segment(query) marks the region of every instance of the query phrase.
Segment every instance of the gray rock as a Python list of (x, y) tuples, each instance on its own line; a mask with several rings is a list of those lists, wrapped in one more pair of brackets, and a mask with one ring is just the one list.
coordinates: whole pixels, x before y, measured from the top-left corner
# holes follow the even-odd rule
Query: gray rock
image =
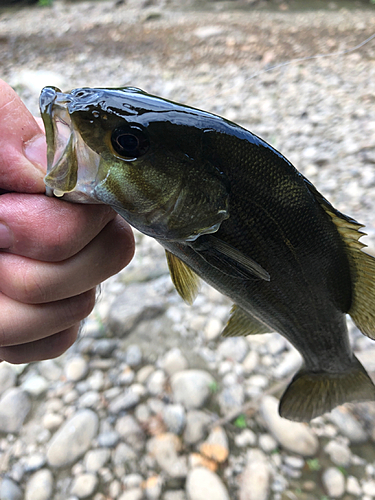
[(180, 404), (172, 404), (170, 405), (166, 405), (163, 410), (163, 420), (168, 430), (169, 431), (175, 434), (181, 434), (184, 429), (186, 421), (186, 416), (184, 407)]
[(235, 436), (234, 440), (237, 447), (241, 447), (242, 448), (251, 446), (255, 446), (255, 445), (257, 441), (257, 437), (255, 433), (251, 430), (249, 429), (245, 429), (239, 434)]
[(65, 366), (64, 371), (67, 380), (72, 381), (78, 381), (86, 377), (89, 367), (87, 362), (84, 357), (78, 356), (69, 360)]
[(237, 383), (224, 388), (219, 394), (218, 397), (218, 402), (220, 407), (221, 413), (225, 415), (228, 413), (241, 408), (244, 402), (245, 398), (245, 393), (243, 385)]
[(15, 370), (11, 367), (11, 365), (5, 362), (1, 362), (0, 365), (0, 396), (8, 389), (15, 386), (16, 385), (17, 377)]
[(242, 367), (245, 373), (248, 374), (252, 373), (255, 369), (259, 362), (259, 355), (256, 350), (251, 350), (247, 355), (243, 361), (242, 363)]
[(165, 434), (160, 434), (148, 440), (147, 445), (147, 450), (150, 455), (155, 458), (160, 468), (172, 478), (184, 478), (187, 474), (187, 460), (186, 456), (179, 456), (178, 453), (181, 449), (181, 441), (177, 436), (171, 433), (163, 433)]
[(222, 358), (232, 360), (238, 362), (242, 362), (245, 358), (249, 350), (249, 345), (244, 337), (231, 337), (224, 340), (219, 346), (217, 350), (218, 355)]
[(148, 377), (146, 385), (148, 391), (151, 395), (155, 396), (163, 393), (165, 389), (165, 386), (167, 379), (166, 375), (163, 370), (159, 369), (160, 370), (156, 370)]
[(20, 388), (9, 388), (2, 396), (0, 400), (0, 432), (7, 433), (18, 433), (31, 409), (31, 403), (28, 394)]
[(53, 437), (47, 448), (47, 459), (50, 466), (56, 468), (69, 466), (77, 461), (89, 448), (95, 436), (97, 435), (99, 423), (98, 416), (91, 410), (87, 409), (79, 411), (63, 424)]
[(96, 472), (100, 469), (107, 463), (110, 458), (110, 450), (108, 449), (103, 448), (99, 449), (89, 450), (86, 454), (84, 458), (84, 465), (87, 472)]
[(24, 463), (25, 472), (30, 473), (30, 472), (34, 472), (40, 469), (44, 466), (46, 462), (46, 458), (44, 454), (42, 453), (36, 453), (27, 457)]
[(278, 403), (277, 399), (271, 396), (264, 396), (261, 402), (260, 412), (269, 431), (281, 446), (293, 453), (299, 454), (303, 456), (311, 456), (316, 454), (319, 444), (317, 437), (313, 434), (310, 428), (302, 423), (290, 421), (280, 417), (278, 413)]
[(54, 431), (59, 428), (63, 421), (64, 420), (62, 416), (58, 414), (52, 413), (46, 413), (43, 417), (42, 422), (45, 429), (52, 431)]
[(1, 480), (0, 489), (0, 500), (23, 500), (23, 493), (20, 487), (16, 482), (9, 478), (5, 477)]
[(123, 336), (133, 330), (136, 325), (142, 321), (152, 319), (164, 312), (165, 308), (165, 302), (156, 291), (154, 288), (144, 284), (134, 283), (127, 286), (126, 290), (120, 295), (116, 299), (111, 306), (108, 317), (109, 325), (114, 334), (119, 337)]
[(61, 376), (63, 371), (61, 367), (57, 364), (55, 360), (44, 360), (46, 361), (39, 362), (38, 365), (38, 369), (40, 374), (45, 378), (50, 381), (55, 381), (59, 380)]
[(268, 464), (266, 455), (262, 451), (255, 449), (248, 451), (246, 465), (241, 475), (239, 490), (239, 500), (267, 500), (270, 487), (270, 469)]
[(196, 467), (189, 471), (186, 482), (186, 490), (189, 500), (207, 500), (207, 498), (214, 500), (230, 500), (228, 492), (222, 480), (213, 472), (204, 467)]
[(273, 371), (273, 374), (275, 378), (281, 379), (287, 376), (292, 373), (295, 373), (300, 367), (302, 363), (302, 357), (300, 353), (295, 348), (291, 346), (289, 351), (287, 352), (282, 360), (276, 367)]
[(259, 447), (266, 453), (270, 453), (277, 448), (277, 442), (274, 437), (269, 434), (260, 434), (258, 440)]
[(211, 393), (211, 389), (215, 382), (214, 378), (209, 373), (202, 370), (186, 370), (175, 373), (171, 378), (171, 384), (174, 400), (177, 403), (183, 404), (187, 409), (198, 408), (202, 407), (207, 400)]
[(346, 444), (331, 440), (325, 447), (324, 450), (329, 456), (331, 460), (335, 465), (340, 466), (346, 467), (350, 464), (351, 458), (351, 452), (349, 448)]
[(181, 352), (180, 348), (174, 348), (169, 350), (162, 359), (160, 364), (164, 371), (170, 376), (180, 371), (186, 370), (188, 367), (188, 363), (186, 359)]
[(100, 395), (97, 391), (92, 390), (84, 393), (79, 399), (76, 405), (80, 408), (97, 408), (101, 400), (101, 396)]
[(144, 447), (145, 441), (145, 436), (143, 431), (139, 424), (136, 420), (132, 415), (125, 415), (117, 420), (116, 424), (115, 429), (123, 440), (137, 451), (142, 451)]
[(53, 476), (50, 470), (46, 469), (41, 469), (33, 474), (28, 481), (26, 486), (25, 493), (25, 500), (50, 500), (52, 496), (53, 484)]
[(111, 448), (116, 446), (120, 438), (120, 435), (115, 431), (108, 431), (102, 433), (98, 435), (97, 440), (99, 446), (106, 448)]
[(21, 388), (25, 391), (32, 396), (37, 397), (41, 396), (42, 394), (46, 392), (49, 386), (49, 382), (42, 376), (37, 374), (34, 374), (26, 378), (26, 380), (22, 383)]
[(203, 439), (206, 435), (208, 426), (211, 422), (211, 418), (207, 414), (202, 411), (196, 410), (191, 410), (187, 412), (186, 419), (186, 424), (183, 436), (185, 443), (190, 444), (195, 444)]
[(136, 377), (137, 382), (142, 384), (146, 383), (147, 380), (150, 375), (155, 371), (155, 367), (152, 365), (147, 365), (143, 367), (137, 372)]
[(115, 349), (117, 348), (118, 344), (118, 339), (102, 338), (103, 339), (96, 340), (93, 344), (91, 351), (92, 354), (95, 355), (106, 358), (106, 357), (110, 357)]
[(125, 354), (125, 360), (128, 365), (132, 367), (137, 367), (135, 366), (141, 365), (140, 364), (142, 360), (142, 352), (139, 346), (135, 344), (129, 346), (128, 347)]
[(109, 405), (109, 411), (114, 414), (118, 414), (122, 411), (131, 409), (139, 403), (140, 397), (138, 393), (132, 390), (132, 388), (128, 388), (121, 394), (114, 399)]
[(343, 406), (340, 406), (331, 411), (328, 417), (339, 429), (341, 433), (349, 439), (351, 443), (358, 444), (366, 442), (368, 438), (366, 431), (363, 428), (361, 424), (351, 413), (348, 409)]
[(92, 498), (92, 496), (96, 490), (98, 486), (98, 479), (96, 475), (91, 473), (85, 473), (77, 476), (73, 481), (71, 489), (71, 494), (76, 496), (80, 499), (88, 498)]
[(334, 498), (340, 498), (344, 494), (345, 490), (345, 478), (341, 471), (334, 467), (330, 467), (323, 472), (322, 476), (322, 480), (323, 486), (329, 497)]
[(137, 460), (138, 456), (137, 454), (128, 444), (124, 443), (119, 443), (116, 448), (114, 453), (113, 460), (114, 464), (117, 465), (123, 465), (129, 462)]
[(129, 490), (124, 492), (119, 498), (118, 500), (143, 500), (144, 496), (143, 497), (143, 492), (141, 488), (133, 488)]

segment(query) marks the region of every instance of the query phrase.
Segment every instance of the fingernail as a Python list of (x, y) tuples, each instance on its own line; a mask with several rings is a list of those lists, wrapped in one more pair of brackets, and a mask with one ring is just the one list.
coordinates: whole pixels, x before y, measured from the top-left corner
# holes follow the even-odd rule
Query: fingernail
[(24, 146), (24, 153), (28, 160), (33, 163), (36, 167), (40, 168), (44, 173), (46, 169), (47, 159), (47, 150), (46, 139), (44, 135), (38, 135), (37, 137), (30, 140)]
[(0, 249), (7, 249), (11, 247), (13, 243), (13, 237), (12, 233), (9, 228), (6, 224), (0, 222)]

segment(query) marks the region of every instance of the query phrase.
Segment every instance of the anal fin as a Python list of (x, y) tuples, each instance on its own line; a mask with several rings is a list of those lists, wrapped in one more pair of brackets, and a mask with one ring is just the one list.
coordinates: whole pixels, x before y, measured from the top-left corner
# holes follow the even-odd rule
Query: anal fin
[(166, 249), (166, 257), (172, 281), (175, 286), (177, 291), (184, 301), (191, 305), (194, 301), (199, 291), (200, 285), (200, 280), (196, 273), (189, 268), (186, 264), (173, 254)]
[(237, 305), (233, 305), (231, 311), (231, 315), (222, 333), (222, 336), (226, 337), (245, 336), (255, 334), (268, 333), (272, 331), (271, 329), (254, 317), (252, 316)]
[(355, 356), (353, 356), (352, 364), (348, 370), (338, 373), (331, 373), (325, 372), (315, 373), (311, 373), (302, 368), (295, 376), (285, 391), (280, 401), (279, 408), (279, 412), (281, 416), (290, 420), (307, 422), (314, 418), (332, 410), (336, 406), (349, 402), (371, 401), (375, 400), (375, 386), (364, 368)]

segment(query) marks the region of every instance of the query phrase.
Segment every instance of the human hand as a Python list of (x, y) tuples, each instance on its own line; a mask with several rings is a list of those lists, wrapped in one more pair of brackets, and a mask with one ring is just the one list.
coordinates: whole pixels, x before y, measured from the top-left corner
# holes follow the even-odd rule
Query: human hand
[(0, 193), (8, 192), (0, 195), (0, 291), (0, 359), (13, 363), (23, 363), (56, 357), (66, 350), (76, 339), (80, 321), (90, 313), (95, 303), (95, 286), (127, 265), (134, 253), (134, 240), (130, 226), (109, 207), (101, 205), (76, 205), (45, 196), (43, 179), (46, 168), (46, 149), (45, 138), (39, 126), (17, 95), (6, 83), (0, 80)]

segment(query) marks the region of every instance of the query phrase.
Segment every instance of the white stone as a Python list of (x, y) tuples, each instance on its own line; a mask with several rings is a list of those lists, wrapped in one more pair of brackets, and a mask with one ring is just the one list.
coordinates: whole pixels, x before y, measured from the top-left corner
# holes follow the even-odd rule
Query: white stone
[(76, 496), (80, 499), (87, 498), (91, 498), (96, 489), (98, 485), (98, 479), (96, 475), (92, 473), (85, 473), (77, 476), (73, 481), (71, 489), (71, 494)]
[(340, 498), (344, 494), (345, 490), (345, 480), (344, 476), (340, 470), (335, 467), (330, 467), (323, 472), (322, 476), (322, 480), (325, 490), (330, 497), (335, 498)]
[(20, 431), (25, 420), (30, 411), (31, 407), (30, 399), (27, 393), (18, 387), (7, 389), (2, 396), (0, 400), (0, 432), (5, 433), (16, 433)]
[(171, 378), (171, 385), (175, 403), (182, 403), (187, 409), (200, 408), (206, 401), (211, 393), (211, 389), (216, 380), (207, 372), (202, 370), (185, 370), (175, 373)]
[(249, 451), (247, 455), (247, 462), (244, 470), (241, 475), (240, 481), (239, 500), (267, 500), (269, 492), (270, 482), (270, 471), (266, 455), (260, 450), (255, 449)]
[(326, 453), (330, 456), (331, 461), (336, 465), (346, 467), (350, 464), (351, 452), (348, 446), (343, 443), (338, 442), (332, 440), (326, 445), (324, 449)]
[(362, 491), (360, 484), (357, 478), (353, 476), (348, 476), (347, 478), (346, 489), (347, 493), (356, 497), (358, 497), (361, 495)]
[(228, 492), (224, 484), (218, 475), (204, 467), (195, 467), (189, 473), (186, 482), (186, 490), (189, 500), (207, 500), (208, 498), (212, 500), (230, 500)]
[(50, 500), (52, 496), (53, 484), (53, 477), (51, 471), (47, 469), (41, 469), (33, 474), (28, 481), (26, 486), (25, 493), (25, 500)]

